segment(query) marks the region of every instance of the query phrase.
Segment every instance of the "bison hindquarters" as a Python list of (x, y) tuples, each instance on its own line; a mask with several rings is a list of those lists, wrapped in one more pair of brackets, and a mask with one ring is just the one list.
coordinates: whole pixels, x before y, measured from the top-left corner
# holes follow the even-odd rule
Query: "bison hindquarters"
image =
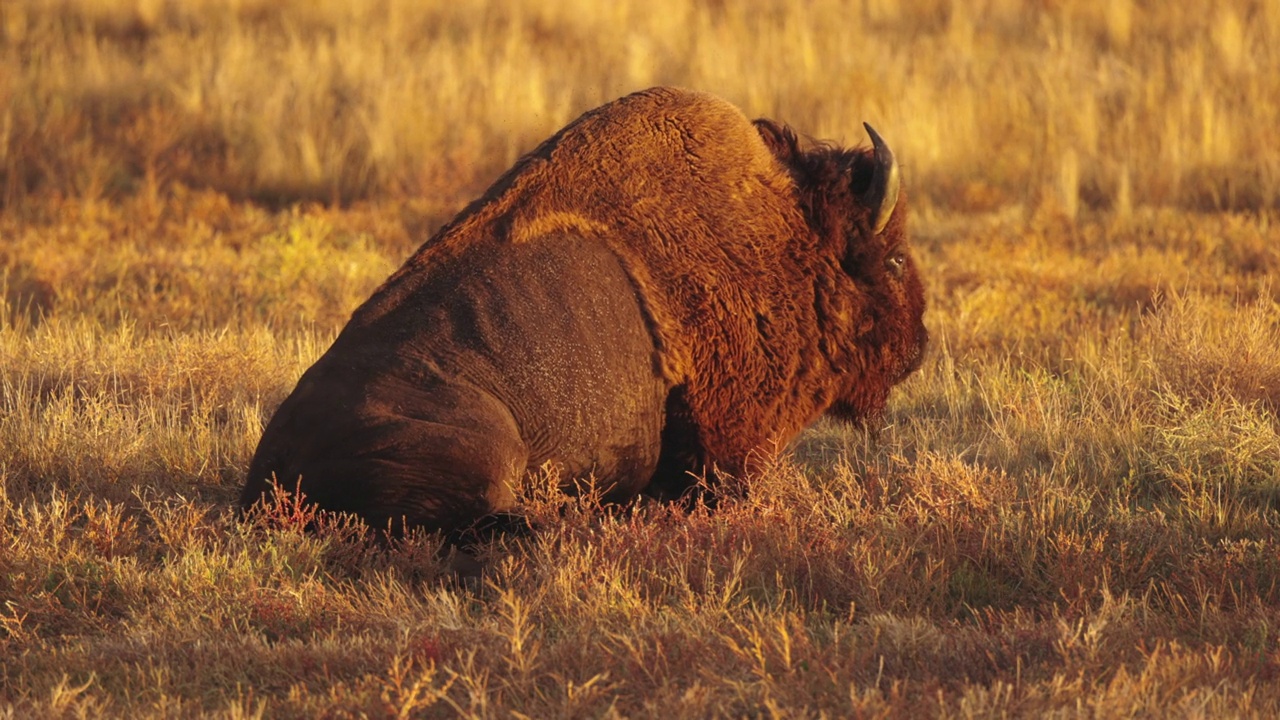
[(514, 244), (493, 243), (395, 279), (359, 309), (328, 351), (302, 378), (267, 426), (250, 468), (240, 507), (248, 508), (270, 489), (272, 476), (288, 491), (296, 487), (318, 508), (355, 513), (376, 529), (414, 527), (451, 532), (464, 530), (486, 517), (514, 509), (513, 488), (528, 471), (549, 463), (563, 472), (563, 488), (572, 492), (578, 479), (592, 476), (606, 500), (625, 500), (641, 491), (657, 467), (667, 386), (660, 376), (654, 343), (634, 286), (613, 252), (594, 239), (565, 235), (536, 238)]

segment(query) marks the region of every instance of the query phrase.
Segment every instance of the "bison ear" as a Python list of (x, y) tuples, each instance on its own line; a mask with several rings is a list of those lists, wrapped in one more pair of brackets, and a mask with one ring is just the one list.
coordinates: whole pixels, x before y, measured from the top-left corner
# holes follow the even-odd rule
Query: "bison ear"
[(753, 124), (763, 140), (770, 150), (781, 162), (788, 163), (799, 152), (797, 139), (794, 133), (787, 126), (765, 118), (753, 120)]
[(863, 204), (872, 210), (872, 226), (874, 234), (878, 235), (883, 231), (893, 213), (898, 197), (900, 185), (900, 171), (894, 155), (882, 138), (869, 124), (863, 123), (873, 144), (874, 154), (874, 170), (871, 184), (862, 197)]

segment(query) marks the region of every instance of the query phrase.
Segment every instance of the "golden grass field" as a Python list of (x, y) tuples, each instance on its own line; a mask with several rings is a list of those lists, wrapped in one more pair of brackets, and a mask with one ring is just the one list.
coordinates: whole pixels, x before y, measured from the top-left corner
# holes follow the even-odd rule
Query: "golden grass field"
[[(1228, 0), (1207, 4), (1077, 0), (621, 1), (266, 0), (2, 0), (0, 17), (0, 717), (98, 717), (1273, 717), (1280, 713), (1280, 71), (1280, 0)], [(285, 503), (245, 524), (229, 514), (264, 422), (361, 301), (424, 239), (529, 148), (586, 109), (654, 83), (703, 88), (816, 136), (859, 144), (865, 119), (881, 130), (905, 165), (917, 257), (927, 284), (932, 345), (922, 370), (896, 391), (887, 414), (870, 433), (820, 422), (739, 498), (711, 513), (646, 507), (624, 514), (528, 488), (528, 509), (544, 527), (532, 542), (488, 549), (489, 573), (478, 589), (451, 581), (426, 534), (389, 551), (363, 545), (349, 526), (302, 534), (305, 512)]]

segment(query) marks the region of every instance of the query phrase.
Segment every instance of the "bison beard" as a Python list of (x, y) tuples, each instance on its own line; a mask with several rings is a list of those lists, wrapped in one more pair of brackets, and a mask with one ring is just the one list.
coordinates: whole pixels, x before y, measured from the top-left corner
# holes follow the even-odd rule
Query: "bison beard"
[(458, 533), (516, 509), (512, 488), (526, 471), (551, 463), (561, 471), (566, 492), (589, 475), (608, 501), (624, 501), (643, 493), (670, 500), (685, 496), (709, 470), (741, 478), (825, 412), (858, 423), (881, 412), (891, 387), (918, 367), (926, 340), (923, 290), (907, 246), (905, 202), (892, 154), (870, 127), (874, 148), (852, 150), (801, 141), (786, 127), (767, 120), (749, 121), (733, 106), (711, 95), (656, 87), (589, 111), (522, 159), (485, 194), (424, 244), (353, 316), (329, 350), (306, 372), (267, 426), (250, 467), (240, 506), (247, 510), (279, 481), (322, 509), (355, 513), (376, 528), (420, 527)]

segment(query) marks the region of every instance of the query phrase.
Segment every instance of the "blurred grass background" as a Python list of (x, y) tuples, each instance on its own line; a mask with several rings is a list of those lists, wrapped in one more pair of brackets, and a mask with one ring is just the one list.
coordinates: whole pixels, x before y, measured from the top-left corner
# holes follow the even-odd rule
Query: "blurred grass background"
[(391, 194), (465, 200), (524, 151), (583, 111), (635, 89), (662, 83), (710, 89), (756, 115), (779, 117), (816, 136), (858, 143), (863, 120), (885, 129), (922, 199), (941, 207), (986, 210), (1013, 204), (1127, 210), (1138, 204), (1211, 209), (1274, 208), (1280, 179), (1280, 91), (1280, 1), (1232, 0), (1209, 5), (1069, 0), (925, 0), (906, 4), (889, 0), (587, 2), (532, 3), (521, 0), (457, 3), (404, 0), (8, 0), (0, 11), (0, 195), (8, 205), (35, 192), (112, 198), (181, 183), (277, 203), (305, 198), (344, 201)]

